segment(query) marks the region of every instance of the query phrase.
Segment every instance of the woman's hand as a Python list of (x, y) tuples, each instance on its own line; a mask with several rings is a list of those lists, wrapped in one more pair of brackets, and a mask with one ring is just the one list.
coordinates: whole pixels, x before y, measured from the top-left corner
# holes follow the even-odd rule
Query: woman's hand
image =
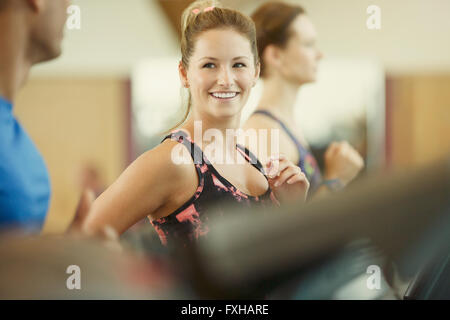
[(306, 177), (299, 167), (295, 165), (283, 155), (272, 156), (266, 166), (266, 170), (270, 187), (273, 191), (276, 198), (282, 203), (294, 203), (300, 201), (305, 201), (310, 184)]
[(88, 216), (91, 209), (92, 204), (95, 200), (95, 196), (94, 192), (90, 189), (85, 189), (82, 193), (73, 219), (69, 226), (67, 231), (70, 233), (75, 232), (82, 232), (82, 226)]
[(354, 179), (364, 166), (364, 160), (359, 154), (348, 142), (344, 141), (345, 142), (333, 142), (327, 149), (324, 156), (325, 160), (325, 179), (330, 180), (335, 179), (339, 179), (343, 186), (347, 185), (350, 181)]

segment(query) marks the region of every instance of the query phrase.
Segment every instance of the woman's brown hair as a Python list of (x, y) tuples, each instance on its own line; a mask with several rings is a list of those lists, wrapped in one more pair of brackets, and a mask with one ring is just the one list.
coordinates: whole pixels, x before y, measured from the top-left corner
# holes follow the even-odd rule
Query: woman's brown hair
[[(258, 54), (262, 58), (264, 50), (267, 46), (272, 44), (281, 48), (285, 47), (291, 35), (291, 31), (290, 26), (298, 15), (305, 14), (305, 10), (301, 7), (297, 5), (292, 5), (280, 2), (268, 2), (259, 7), (251, 16), (256, 26)], [(265, 76), (264, 60), (261, 58), (261, 69), (260, 73), (261, 77)]]
[[(202, 33), (209, 30), (218, 29), (224, 29), (229, 28), (237, 32), (249, 40), (254, 59), (255, 66), (259, 63), (258, 49), (256, 42), (256, 30), (255, 25), (251, 18), (235, 10), (222, 7), (221, 3), (216, 0), (200, 0), (194, 2), (184, 10), (181, 19), (181, 53), (182, 57), (181, 61), (184, 68), (188, 69), (190, 59), (194, 51), (197, 37)], [(183, 117), (171, 130), (172, 130), (184, 123), (190, 112), (190, 95), (189, 93), (187, 107)]]

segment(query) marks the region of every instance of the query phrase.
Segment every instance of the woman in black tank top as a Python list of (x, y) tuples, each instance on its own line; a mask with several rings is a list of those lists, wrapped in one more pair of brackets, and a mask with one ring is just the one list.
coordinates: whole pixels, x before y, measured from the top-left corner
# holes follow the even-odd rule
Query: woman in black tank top
[[(208, 230), (207, 222), (212, 212), (219, 214), (223, 213), (219, 204), (224, 205), (231, 204), (236, 201), (246, 207), (251, 207), (257, 205), (263, 206), (271, 205), (274, 201), (274, 195), (269, 187), (265, 193), (258, 196), (253, 196), (242, 192), (219, 173), (205, 155), (198, 145), (194, 143), (186, 132), (179, 130), (165, 137), (163, 141), (170, 139), (178, 142), (182, 144), (189, 150), (197, 172), (199, 182), (195, 194), (179, 208), (167, 216), (150, 221), (157, 231), (163, 245), (175, 240), (179, 243), (183, 242), (189, 242), (207, 234)], [(258, 159), (246, 148), (236, 144), (237, 151), (250, 163), (259, 171), (264, 174), (264, 170)], [(201, 161), (196, 161), (196, 159), (201, 159)]]
[[(263, 166), (253, 154), (237, 143), (236, 136), (229, 138), (228, 132), (239, 128), (241, 112), (259, 75), (258, 53), (256, 49), (254, 25), (248, 17), (234, 10), (209, 6), (209, 1), (197, 1), (187, 8), (183, 14), (182, 57), (179, 68), (182, 85), (189, 90), (190, 98), (187, 115), (164, 140), (160, 145), (140, 156), (124, 172), (94, 203), (92, 211), (84, 223), (84, 230), (90, 233), (100, 233), (105, 226), (112, 227), (120, 234), (138, 221), (147, 216), (158, 233), (163, 244), (179, 242), (186, 244), (207, 235), (209, 230), (207, 221), (214, 205), (226, 203), (235, 203), (245, 208), (256, 205), (264, 206), (305, 199), (309, 184), (299, 168), (284, 158), (274, 159), (269, 163), (267, 178)], [(211, 157), (217, 153), (225, 155), (221, 162), (219, 157)], [(182, 156), (176, 158), (180, 145)], [(215, 137), (214, 141), (206, 137)]]

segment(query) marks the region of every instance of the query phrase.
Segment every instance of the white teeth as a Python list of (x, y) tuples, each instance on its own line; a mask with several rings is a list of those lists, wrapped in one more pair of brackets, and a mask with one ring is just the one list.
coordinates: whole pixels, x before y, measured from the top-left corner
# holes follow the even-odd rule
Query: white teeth
[(232, 98), (236, 96), (238, 94), (235, 92), (231, 92), (227, 93), (212, 93), (213, 96), (217, 98)]

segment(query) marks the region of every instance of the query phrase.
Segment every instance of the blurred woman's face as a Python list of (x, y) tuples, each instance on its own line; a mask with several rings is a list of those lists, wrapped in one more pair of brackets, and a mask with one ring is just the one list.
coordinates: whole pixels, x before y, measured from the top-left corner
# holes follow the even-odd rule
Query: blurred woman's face
[(183, 81), (188, 84), (191, 95), (192, 107), (202, 116), (209, 116), (217, 118), (240, 116), (241, 111), (248, 99), (251, 89), (254, 85), (259, 75), (259, 66), (255, 66), (254, 59), (249, 40), (237, 32), (231, 29), (215, 29), (201, 33), (196, 40), (194, 52), (190, 59), (188, 69), (180, 73)]
[(301, 85), (305, 83), (314, 82), (316, 79), (317, 69), (319, 60), (322, 58), (322, 54), (316, 45), (317, 32), (307, 15), (301, 14), (292, 23), (290, 27), (291, 35), (285, 48), (281, 50), (280, 60), (281, 59), (280, 71), (283, 76), (291, 82)]

